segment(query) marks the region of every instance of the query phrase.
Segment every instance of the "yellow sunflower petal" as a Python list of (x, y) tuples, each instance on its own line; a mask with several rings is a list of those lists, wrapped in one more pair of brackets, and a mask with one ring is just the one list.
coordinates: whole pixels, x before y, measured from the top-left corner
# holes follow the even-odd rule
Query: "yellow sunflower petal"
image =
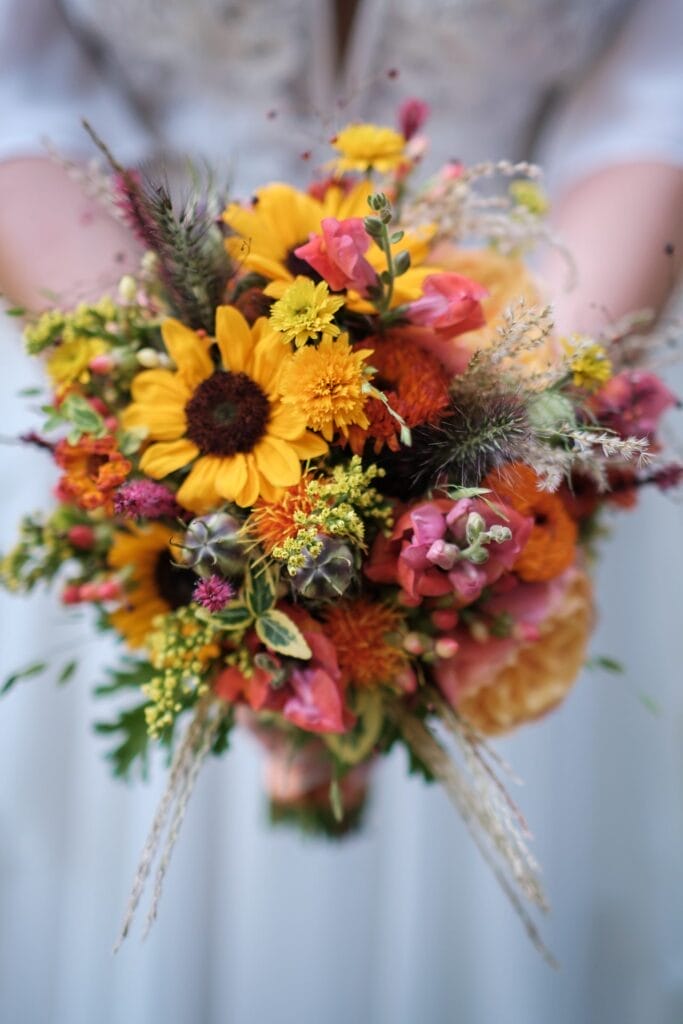
[(303, 460), (317, 457), (326, 454), (328, 450), (328, 446), (324, 440), (318, 435), (310, 431), (307, 431), (302, 437), (289, 442), (299, 458)]
[(282, 338), (274, 332), (265, 333), (254, 350), (250, 371), (250, 375), (260, 386), (264, 391), (277, 393), (276, 383), (284, 359), (291, 354), (289, 345), (283, 343)]
[(259, 495), (260, 485), (259, 474), (253, 454), (249, 453), (245, 457), (247, 469), (247, 479), (245, 485), (235, 498), (236, 503), (242, 507), (247, 507), (253, 505)]
[(163, 339), (167, 349), (178, 369), (180, 375), (187, 384), (193, 389), (205, 379), (211, 375), (214, 368), (208, 352), (208, 346), (206, 341), (176, 319), (167, 319), (162, 325), (161, 330)]
[(297, 483), (301, 475), (300, 461), (289, 443), (278, 438), (267, 435), (259, 443), (254, 450), (254, 454), (259, 472), (264, 477), (273, 485), (285, 487)]
[(274, 486), (265, 478), (261, 475), (260, 480), (260, 498), (269, 504), (276, 504), (280, 502), (282, 495), (286, 493), (284, 488)]
[(300, 438), (305, 428), (305, 418), (295, 408), (278, 403), (274, 408), (268, 426), (268, 430), (271, 435), (288, 441), (292, 441)]
[(121, 417), (121, 422), (125, 429), (146, 427), (150, 437), (156, 440), (173, 440), (182, 436), (186, 428), (186, 417), (182, 406), (157, 403), (136, 403), (126, 408)]
[(217, 307), (216, 314), (216, 340), (225, 368), (235, 373), (245, 372), (254, 345), (250, 328), (245, 318), (235, 307), (226, 305)]
[(221, 461), (218, 457), (205, 456), (198, 459), (194, 464), (189, 474), (179, 489), (177, 495), (177, 499), (182, 506), (196, 512), (204, 512), (210, 510), (217, 500), (218, 496), (215, 484), (216, 477)]
[(131, 393), (135, 402), (162, 401), (168, 403), (176, 402), (183, 407), (191, 396), (191, 389), (179, 374), (163, 369), (153, 369), (140, 372), (133, 380), (131, 386)]
[(362, 180), (346, 193), (341, 188), (334, 186), (328, 189), (323, 200), (324, 217), (333, 216), (340, 220), (355, 217), (366, 217), (368, 210), (367, 198), (374, 190), (367, 180)]
[(220, 459), (221, 464), (216, 474), (215, 485), (220, 496), (229, 500), (234, 500), (236, 496), (244, 487), (247, 481), (247, 463), (244, 454), (239, 453), (232, 457)]
[(196, 445), (183, 437), (182, 439), (152, 444), (144, 453), (140, 462), (140, 469), (157, 480), (185, 466), (199, 455), (199, 450)]

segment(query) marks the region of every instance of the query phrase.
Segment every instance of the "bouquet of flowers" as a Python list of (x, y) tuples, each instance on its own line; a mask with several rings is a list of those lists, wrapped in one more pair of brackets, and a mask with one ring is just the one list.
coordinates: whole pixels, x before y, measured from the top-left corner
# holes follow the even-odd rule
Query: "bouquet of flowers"
[[(593, 613), (588, 566), (606, 507), (632, 505), (640, 486), (677, 484), (682, 469), (662, 456), (657, 423), (675, 399), (644, 361), (652, 346), (638, 334), (638, 321), (617, 325), (600, 337), (558, 337), (522, 261), (531, 244), (547, 237), (537, 169), (525, 164), (449, 165), (419, 188), (411, 184), (424, 143), (416, 129), (424, 111), (417, 103), (403, 111), (403, 130), (353, 123), (331, 140), (337, 155), (307, 191), (274, 182), (246, 202), (223, 202), (212, 185), (201, 186), (178, 207), (165, 187), (120, 166), (111, 155), (110, 201), (146, 249), (138, 276), (122, 279), (117, 297), (29, 318), (25, 333), (28, 353), (43, 358), (50, 385), (44, 424), (24, 440), (45, 450), (59, 469), (55, 508), (25, 518), (17, 545), (1, 562), (4, 586), (23, 592), (43, 581), (57, 583), (64, 606), (93, 605), (99, 629), (114, 631), (128, 651), (97, 694), (128, 693), (129, 705), (97, 729), (118, 738), (110, 757), (117, 775), (145, 769), (151, 744), (169, 750), (169, 782), (141, 860), (124, 933), (160, 848), (157, 893), (200, 765), (207, 755), (225, 753), (232, 728), (248, 727), (267, 749), (272, 817), (339, 836), (360, 822), (371, 764), (397, 746), (405, 748), (410, 770), (443, 784), (535, 937), (523, 900), (544, 904), (522, 821), (507, 795), (487, 739), (542, 716), (562, 702), (584, 662)], [(494, 196), (479, 183), (508, 178)]]

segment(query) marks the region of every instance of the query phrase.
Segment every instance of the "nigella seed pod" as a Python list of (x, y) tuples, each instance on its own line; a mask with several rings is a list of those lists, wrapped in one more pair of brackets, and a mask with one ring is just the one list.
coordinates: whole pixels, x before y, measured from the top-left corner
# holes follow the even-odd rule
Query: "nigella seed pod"
[(231, 577), (242, 575), (244, 571), (246, 553), (241, 534), (241, 524), (235, 517), (227, 513), (218, 512), (193, 519), (188, 526), (182, 546), (184, 563), (200, 575), (207, 577), (217, 572), (224, 576)]
[(292, 587), (303, 598), (313, 600), (328, 599), (343, 596), (354, 578), (354, 564), (352, 550), (342, 541), (336, 537), (318, 537), (322, 548), (315, 557), (306, 549), (304, 553), (305, 562), (292, 579)]

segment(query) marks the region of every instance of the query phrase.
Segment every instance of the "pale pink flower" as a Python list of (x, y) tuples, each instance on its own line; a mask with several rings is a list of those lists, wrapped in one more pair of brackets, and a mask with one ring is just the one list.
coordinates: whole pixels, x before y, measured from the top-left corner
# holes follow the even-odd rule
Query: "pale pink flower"
[(445, 272), (427, 276), (423, 283), (423, 295), (408, 305), (408, 317), (412, 322), (421, 326), (429, 327), (449, 337), (484, 326), (485, 320), (481, 302), (488, 294), (487, 290), (480, 284), (454, 272)]

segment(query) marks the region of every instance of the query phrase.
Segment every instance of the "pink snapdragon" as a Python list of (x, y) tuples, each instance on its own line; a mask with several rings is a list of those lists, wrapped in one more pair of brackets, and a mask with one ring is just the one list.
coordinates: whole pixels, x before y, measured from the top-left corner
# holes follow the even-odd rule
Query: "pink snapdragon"
[(311, 234), (309, 242), (294, 249), (295, 255), (306, 262), (321, 275), (333, 291), (351, 289), (363, 295), (377, 282), (376, 272), (364, 256), (372, 241), (365, 230), (362, 218), (349, 218), (341, 221), (329, 216), (321, 221), (322, 234)]
[[(400, 517), (389, 540), (381, 536), (377, 539), (365, 570), (367, 577), (376, 582), (397, 583), (401, 586), (406, 604), (418, 605), (425, 598), (454, 594), (457, 604), (464, 606), (477, 599), (485, 587), (496, 581), (505, 572), (510, 570), (529, 537), (533, 523), (531, 518), (523, 516), (510, 507), (500, 505), (494, 508), (479, 498), (457, 500), (439, 499), (414, 506)], [(485, 561), (475, 561), (472, 555), (472, 527), (477, 522), (479, 533), (491, 533), (505, 539), (487, 539)]]
[(354, 721), (345, 711), (343, 691), (341, 685), (341, 675), (334, 646), (321, 632), (303, 631), (312, 652), (311, 661), (294, 669), (288, 681), (291, 692), (283, 707), (283, 715), (295, 725), (307, 731), (321, 733), (344, 733)]
[(488, 291), (480, 284), (454, 272), (444, 272), (427, 276), (423, 283), (423, 295), (408, 305), (408, 316), (411, 322), (421, 326), (428, 327), (449, 338), (480, 327), (486, 323), (481, 301), (488, 296)]
[(677, 399), (666, 387), (658, 376), (650, 372), (641, 370), (626, 370), (614, 376), (598, 391), (593, 400), (593, 407), (600, 423), (615, 431), (622, 437), (644, 437), (653, 441), (663, 413), (669, 408), (677, 404)]

